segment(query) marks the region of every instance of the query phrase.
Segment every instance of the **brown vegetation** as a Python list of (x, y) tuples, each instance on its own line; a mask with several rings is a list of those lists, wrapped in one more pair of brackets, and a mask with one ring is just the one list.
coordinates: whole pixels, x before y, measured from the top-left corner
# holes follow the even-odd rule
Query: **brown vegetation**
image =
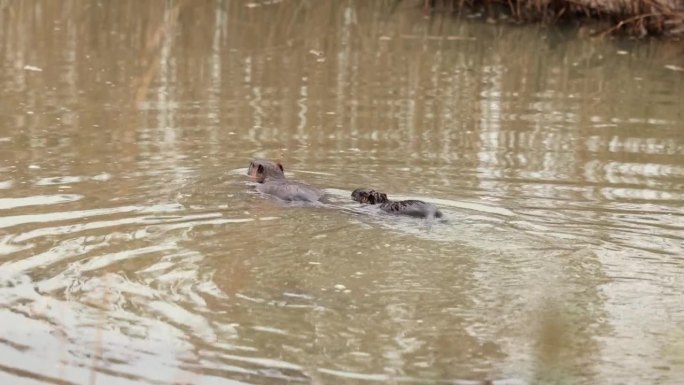
[(504, 15), (521, 22), (539, 21), (553, 23), (561, 21), (590, 19), (609, 22), (610, 26), (601, 30), (598, 34), (606, 34), (620, 32), (638, 36), (657, 35), (680, 36), (684, 35), (684, 0), (441, 0), (423, 0), (424, 11), (428, 12), (437, 7), (444, 7), (453, 11), (470, 10), (482, 10), (485, 16), (489, 18), (498, 17)]

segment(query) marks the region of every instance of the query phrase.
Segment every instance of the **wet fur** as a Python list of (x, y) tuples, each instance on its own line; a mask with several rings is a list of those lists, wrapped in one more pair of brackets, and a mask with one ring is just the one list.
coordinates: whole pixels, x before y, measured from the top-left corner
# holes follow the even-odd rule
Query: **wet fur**
[(247, 174), (258, 183), (263, 183), (267, 180), (285, 179), (284, 169), (281, 163), (271, 161), (264, 159), (256, 159), (251, 161), (248, 170)]
[(262, 159), (256, 159), (250, 162), (247, 174), (258, 183), (256, 188), (259, 192), (276, 197), (284, 201), (316, 202), (321, 200), (325, 194), (320, 190), (307, 184), (286, 179), (282, 164), (268, 160)]
[(352, 192), (352, 199), (358, 202), (373, 205), (379, 205), (380, 209), (388, 213), (423, 218), (441, 218), (442, 214), (436, 206), (426, 202), (418, 200), (411, 200), (393, 201), (389, 199), (385, 193), (380, 192), (370, 189), (359, 188)]

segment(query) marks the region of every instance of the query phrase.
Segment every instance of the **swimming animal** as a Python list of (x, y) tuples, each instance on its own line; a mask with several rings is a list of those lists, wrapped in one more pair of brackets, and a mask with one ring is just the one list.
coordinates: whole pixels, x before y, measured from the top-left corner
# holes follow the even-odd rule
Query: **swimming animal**
[(284, 169), (281, 163), (276, 162), (264, 159), (256, 159), (251, 161), (247, 172), (248, 176), (258, 183), (256, 187), (257, 191), (269, 195), (273, 196), (284, 201), (318, 202), (325, 195), (323, 191), (310, 185), (300, 182), (290, 180), (285, 177)]
[(351, 193), (352, 199), (358, 202), (366, 204), (377, 205), (383, 211), (391, 214), (404, 215), (421, 218), (441, 218), (442, 214), (440, 210), (432, 204), (418, 200), (407, 200), (395, 201), (388, 199), (386, 194), (372, 189), (362, 188), (358, 188)]

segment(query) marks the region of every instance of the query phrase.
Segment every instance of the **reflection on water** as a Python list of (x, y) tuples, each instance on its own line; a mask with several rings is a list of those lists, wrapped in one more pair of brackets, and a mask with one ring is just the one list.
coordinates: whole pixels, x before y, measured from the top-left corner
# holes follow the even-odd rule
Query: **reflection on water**
[[(205, 1), (88, 3), (66, 2), (0, 1), (0, 308), (0, 382), (75, 384), (184, 383), (493, 383), (497, 384), (576, 383), (677, 383), (684, 373), (684, 312), (680, 279), (684, 249), (684, 84), (681, 76), (666, 66), (681, 62), (681, 46), (664, 42), (572, 39), (565, 31), (474, 23), (438, 14), (427, 20), (412, 2)], [(247, 183), (243, 169), (256, 155), (281, 160), (289, 176), (327, 189), (333, 203), (327, 207), (292, 207), (258, 196)], [(399, 198), (417, 197), (438, 204), (448, 219), (444, 224), (370, 215), (349, 199), (350, 190), (372, 186)]]

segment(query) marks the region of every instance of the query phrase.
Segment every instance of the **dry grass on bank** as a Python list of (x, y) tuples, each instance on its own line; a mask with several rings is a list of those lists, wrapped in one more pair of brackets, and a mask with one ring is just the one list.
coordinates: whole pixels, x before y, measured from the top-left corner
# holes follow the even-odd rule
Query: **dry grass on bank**
[(622, 33), (639, 36), (653, 35), (684, 36), (684, 0), (422, 0), (424, 9), (427, 13), (432, 8), (446, 8), (453, 11), (470, 10), (481, 10), (489, 17), (496, 17), (504, 14), (522, 22), (540, 21), (550, 23), (577, 20), (596, 20), (607, 22), (608, 26), (600, 31), (601, 34)]

